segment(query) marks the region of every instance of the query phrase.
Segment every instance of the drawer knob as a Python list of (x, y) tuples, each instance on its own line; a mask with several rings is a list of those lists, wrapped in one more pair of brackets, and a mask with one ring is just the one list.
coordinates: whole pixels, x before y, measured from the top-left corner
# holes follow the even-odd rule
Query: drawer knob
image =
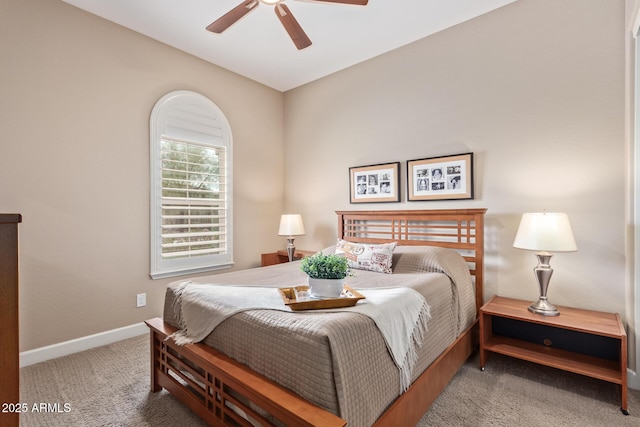
[(543, 342), (545, 346), (550, 346), (552, 345), (552, 341), (550, 339), (546, 338)]

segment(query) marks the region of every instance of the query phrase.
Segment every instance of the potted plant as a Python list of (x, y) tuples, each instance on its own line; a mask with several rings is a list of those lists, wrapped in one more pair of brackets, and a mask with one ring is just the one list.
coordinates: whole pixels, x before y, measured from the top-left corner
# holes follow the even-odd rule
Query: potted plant
[(310, 257), (302, 258), (300, 269), (308, 275), (308, 281), (310, 292), (313, 296), (325, 298), (334, 298), (339, 297), (343, 289), (345, 278), (350, 275), (349, 265), (347, 260), (343, 255), (333, 254), (326, 255), (319, 253)]

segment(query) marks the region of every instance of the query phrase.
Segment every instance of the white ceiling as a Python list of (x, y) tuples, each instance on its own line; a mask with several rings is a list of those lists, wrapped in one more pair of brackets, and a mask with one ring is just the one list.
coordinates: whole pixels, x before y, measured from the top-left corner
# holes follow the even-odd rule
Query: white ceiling
[(517, 0), (369, 0), (368, 6), (358, 6), (300, 0), (287, 0), (286, 4), (314, 44), (303, 50), (297, 50), (275, 14), (272, 6), (262, 4), (220, 35), (205, 30), (206, 26), (242, 2), (242, 0), (62, 0), (65, 2), (222, 67), (281, 91), (286, 91), (412, 42), (500, 7)]

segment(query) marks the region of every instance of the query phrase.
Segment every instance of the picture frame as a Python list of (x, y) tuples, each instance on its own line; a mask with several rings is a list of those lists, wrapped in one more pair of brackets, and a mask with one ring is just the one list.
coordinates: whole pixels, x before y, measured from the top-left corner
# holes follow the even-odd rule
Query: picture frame
[(350, 203), (373, 203), (396, 202), (400, 202), (400, 162), (389, 163), (354, 167), (349, 168), (350, 188)]
[(467, 199), (474, 199), (473, 152), (460, 154), (412, 160), (407, 161), (407, 201), (421, 201)]

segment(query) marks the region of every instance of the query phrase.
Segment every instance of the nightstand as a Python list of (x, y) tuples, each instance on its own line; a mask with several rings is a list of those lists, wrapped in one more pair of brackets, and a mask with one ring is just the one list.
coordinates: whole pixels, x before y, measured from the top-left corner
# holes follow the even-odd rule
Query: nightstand
[[(263, 253), (261, 256), (261, 266), (267, 266), (277, 264), (289, 262), (288, 253), (286, 250), (280, 250), (272, 253)], [(297, 248), (294, 253), (293, 260), (298, 260), (317, 253), (316, 251), (297, 250)]]
[(625, 330), (618, 314), (563, 307), (558, 307), (560, 316), (544, 316), (529, 312), (527, 308), (531, 302), (495, 296), (480, 309), (480, 368), (484, 371), (487, 358), (491, 352), (509, 356), (618, 384), (621, 388), (621, 411), (628, 416), (627, 399), (627, 339)]

